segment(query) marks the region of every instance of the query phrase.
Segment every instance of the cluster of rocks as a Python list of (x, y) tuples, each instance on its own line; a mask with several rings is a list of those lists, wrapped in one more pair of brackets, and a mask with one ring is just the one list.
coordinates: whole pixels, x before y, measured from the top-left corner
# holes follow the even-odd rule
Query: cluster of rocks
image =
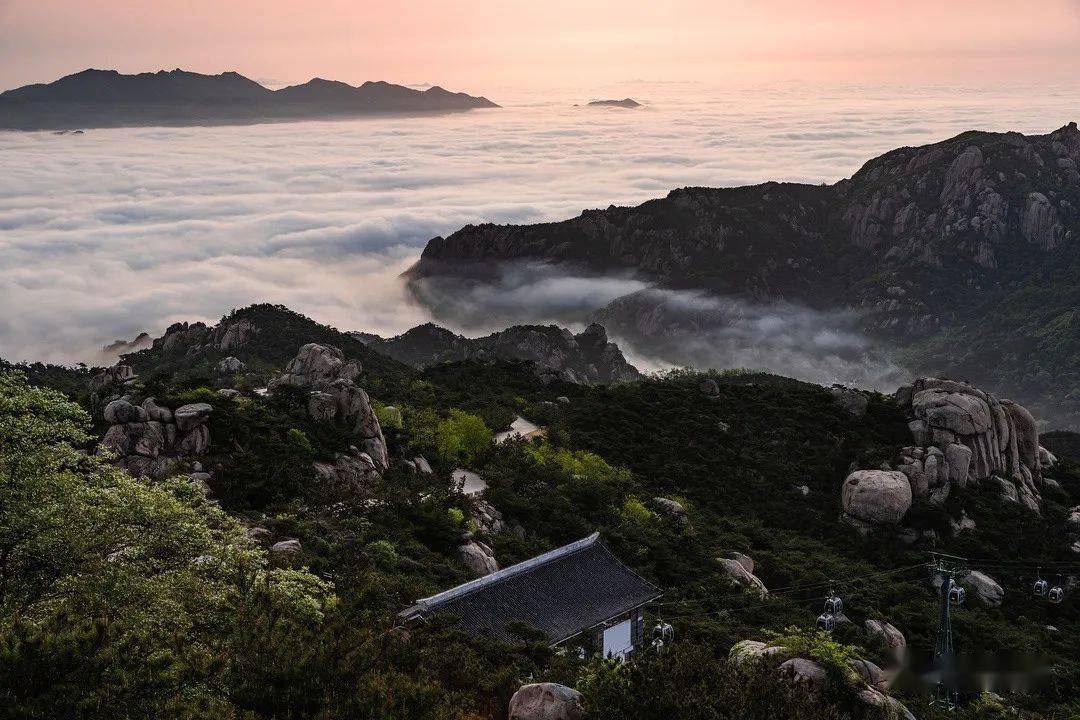
[(341, 350), (332, 346), (309, 343), (301, 347), (296, 357), (289, 361), (283, 373), (271, 382), (268, 391), (273, 392), (285, 387), (301, 388), (308, 391), (306, 408), (309, 415), (318, 422), (336, 425), (348, 429), (358, 440), (347, 454), (341, 454), (331, 463), (318, 463), (315, 469), (326, 479), (346, 485), (364, 484), (389, 466), (386, 444), (379, 422), (372, 408), (367, 393), (354, 382), (363, 370), (358, 362), (346, 361)]
[(480, 532), (489, 537), (499, 534), (506, 529), (506, 524), (502, 515), (489, 501), (481, 499), (474, 499), (470, 518)]
[(897, 470), (856, 470), (847, 477), (842, 488), (842, 504), (846, 518), (862, 530), (874, 525), (900, 523), (915, 498), (925, 497), (931, 504), (942, 504), (952, 490), (992, 479), (1001, 489), (1004, 498), (1021, 503), (1037, 513), (1041, 508), (1042, 471), (1053, 464), (1053, 455), (1040, 446), (1036, 424), (1030, 412), (1014, 402), (999, 399), (964, 382), (937, 378), (919, 378), (912, 385), (899, 388), (894, 397), (907, 414), (914, 444), (904, 448)]
[(183, 352), (186, 357), (192, 357), (206, 351), (211, 350), (223, 352), (240, 348), (260, 331), (251, 320), (244, 318), (228, 318), (212, 328), (201, 322), (186, 323), (188, 322), (175, 323), (167, 328), (163, 335), (153, 341), (152, 348), (168, 355), (174, 355)]
[[(494, 551), (491, 546), (480, 539), (470, 530), (465, 530), (461, 536), (461, 542), (457, 549), (457, 557), (475, 576), (482, 576), (497, 571), (499, 567)], [(471, 508), (469, 516), (470, 523), (482, 537), (490, 538), (504, 531), (507, 527), (502, 514), (489, 502), (478, 495), (470, 495)]]
[(117, 455), (120, 466), (133, 475), (160, 478), (167, 476), (179, 459), (203, 456), (209, 451), (211, 440), (208, 422), (213, 410), (211, 405), (204, 403), (187, 404), (173, 410), (157, 404), (153, 398), (147, 398), (140, 404), (136, 404), (130, 395), (112, 400), (105, 406), (103, 416), (109, 426), (98, 446), (98, 452)]
[[(832, 680), (828, 671), (819, 662), (806, 658), (793, 656), (786, 647), (753, 640), (743, 640), (733, 646), (729, 652), (729, 662), (740, 668), (764, 664), (774, 665), (776, 672), (787, 678), (795, 685), (813, 693), (823, 692), (831, 686)], [(883, 709), (892, 716), (914, 720), (913, 716), (904, 705), (887, 694), (891, 680), (890, 673), (868, 660), (858, 658), (850, 661), (849, 671), (856, 687), (855, 694), (859, 700), (870, 706)], [(902, 658), (906, 645), (903, 635), (887, 622), (866, 620), (867, 635), (880, 635), (891, 650), (895, 648), (898, 659)]]
[(98, 397), (110, 388), (125, 388), (136, 382), (138, 378), (134, 370), (130, 365), (118, 363), (97, 373), (90, 378), (89, 385), (92, 395)]
[(764, 583), (754, 573), (755, 566), (753, 559), (749, 556), (739, 552), (732, 552), (730, 558), (719, 558), (718, 561), (731, 580), (733, 585), (758, 594), (762, 598), (768, 597), (768, 590)]
[(1039, 436), (1034, 418), (1025, 408), (1008, 400), (1001, 400), (964, 382), (935, 378), (920, 378), (910, 386), (901, 387), (896, 394), (897, 400), (908, 413), (915, 445), (905, 448), (904, 464), (899, 467), (912, 481), (913, 492), (917, 497), (929, 494), (932, 501), (943, 501), (951, 484), (960, 487), (994, 476), (1013, 486), (1022, 502), (1037, 512), (1041, 502), (1041, 473)]

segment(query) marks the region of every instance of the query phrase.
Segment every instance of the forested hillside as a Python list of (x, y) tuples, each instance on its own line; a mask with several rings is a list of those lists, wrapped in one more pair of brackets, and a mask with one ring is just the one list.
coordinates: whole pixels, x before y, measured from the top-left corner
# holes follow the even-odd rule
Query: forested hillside
[[(1080, 605), (1073, 585), (1080, 561), (1070, 547), (1080, 526), (1080, 459), (1060, 450), (1043, 471), (1037, 508), (1010, 501), (993, 478), (914, 498), (900, 521), (861, 525), (845, 517), (840, 491), (851, 471), (900, 467), (914, 443), (905, 406), (894, 397), (827, 388), (765, 374), (674, 372), (608, 387), (564, 382), (526, 362), (465, 360), (420, 371), (380, 355), (351, 336), (280, 307), (256, 306), (229, 314), (217, 325), (181, 324), (114, 367), (76, 371), (42, 366), (0, 369), (0, 641), (0, 706), (10, 718), (505, 718), (513, 693), (526, 682), (553, 682), (580, 690), (587, 718), (873, 718), (903, 715), (892, 695), (919, 718), (1069, 718), (1080, 713)], [(515, 628), (521, 642), (509, 645), (466, 634), (448, 617), (404, 625), (398, 614), (413, 602), (477, 576), (475, 546), (491, 550), (487, 561), (505, 567), (598, 531), (611, 552), (665, 593), (646, 608), (646, 628), (669, 622), (674, 632), (661, 653), (650, 643), (624, 663), (581, 658), (574, 644), (548, 648), (527, 625)], [(1032, 657), (1047, 668), (1027, 694), (963, 692), (956, 713), (931, 703), (935, 689), (919, 678), (931, 664), (941, 601), (930, 580), (931, 551), (953, 553), (1000, 584), (1000, 597), (970, 584), (967, 601), (953, 610), (954, 643), (964, 656)], [(783, 657), (808, 659), (826, 674), (813, 682), (792, 681), (765, 658), (745, 662), (731, 647), (745, 640), (765, 641)], [(518, 416), (546, 428), (539, 437), (492, 442)], [(475, 471), (488, 486), (480, 495), (463, 494), (450, 477), (458, 467)], [(816, 628), (824, 598), (835, 593), (845, 604), (830, 632)], [(1066, 590), (1061, 604), (1032, 595), (1037, 571)]]

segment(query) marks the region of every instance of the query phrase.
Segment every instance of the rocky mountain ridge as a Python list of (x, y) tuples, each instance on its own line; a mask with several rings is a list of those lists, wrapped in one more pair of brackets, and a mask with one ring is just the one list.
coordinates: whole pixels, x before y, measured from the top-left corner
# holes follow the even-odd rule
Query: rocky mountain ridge
[[(1045, 135), (971, 131), (929, 146), (900, 148), (869, 161), (849, 179), (823, 186), (771, 182), (737, 189), (684, 188), (638, 206), (588, 210), (571, 220), (525, 226), (469, 225), (449, 236), (431, 239), (410, 274), (412, 287), (465, 275), (469, 264), (500, 262), (544, 262), (602, 274), (632, 272), (664, 289), (700, 291), (759, 302), (794, 302), (814, 308), (857, 311), (861, 327), (872, 336), (901, 349), (911, 370), (965, 377), (992, 389), (1007, 387), (1028, 402), (1040, 403), (1062, 418), (1078, 411), (1068, 397), (1080, 384), (1079, 327), (1072, 321), (1078, 266), (1075, 251), (1080, 234), (1080, 130), (1072, 123)], [(1007, 311), (1023, 306), (1028, 321)]]
[(386, 339), (374, 335), (359, 333), (355, 334), (371, 348), (408, 365), (421, 368), (444, 362), (495, 358), (524, 360), (534, 362), (541, 377), (550, 376), (577, 383), (603, 383), (635, 380), (641, 377), (639, 371), (628, 363), (617, 345), (609, 341), (604, 326), (592, 324), (576, 335), (564, 328), (537, 325), (515, 326), (478, 338), (468, 338), (431, 323), (425, 323), (395, 337)]
[(88, 69), (46, 84), (29, 85), (0, 93), (0, 128), (30, 130), (81, 127), (114, 127), (159, 124), (172, 125), (226, 124), (352, 116), (376, 113), (428, 113), (499, 107), (486, 98), (451, 92), (437, 86), (421, 90), (380, 81), (354, 86), (317, 77), (305, 83), (272, 90), (235, 72), (208, 75), (180, 70), (125, 75), (113, 70)]

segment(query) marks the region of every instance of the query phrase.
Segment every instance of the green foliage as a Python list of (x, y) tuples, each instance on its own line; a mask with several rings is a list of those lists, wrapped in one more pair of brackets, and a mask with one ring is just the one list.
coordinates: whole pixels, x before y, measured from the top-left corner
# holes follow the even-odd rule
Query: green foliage
[(784, 647), (790, 656), (813, 660), (826, 669), (832, 676), (842, 679), (849, 685), (855, 684), (857, 677), (849, 664), (861, 657), (857, 648), (837, 642), (830, 633), (820, 630), (803, 628), (796, 626), (789, 626), (780, 632), (765, 631), (771, 645)]
[(372, 405), (373, 410), (380, 424), (384, 431), (391, 430), (402, 430), (404, 427), (402, 412), (397, 408), (393, 406), (387, 406), (381, 403), (373, 402)]
[(366, 552), (373, 562), (382, 568), (389, 569), (393, 567), (398, 561), (398, 556), (394, 545), (388, 541), (384, 540), (380, 540), (369, 543), (366, 547)]
[(481, 418), (453, 408), (446, 419), (440, 421), (434, 429), (434, 442), (438, 453), (442, 458), (464, 464), (471, 464), (491, 445), (492, 434)]
[(622, 508), (622, 515), (627, 521), (641, 525), (645, 525), (655, 519), (655, 514), (646, 507), (641, 501), (634, 497), (629, 497), (624, 502)]
[(248, 676), (244, 669), (256, 654), (284, 651), (296, 635), (320, 623), (334, 602), (329, 585), (303, 570), (267, 568), (264, 552), (252, 547), (237, 524), (184, 477), (151, 484), (133, 478), (75, 447), (87, 440), (88, 415), (57, 392), (28, 386), (21, 374), (0, 373), (0, 597), (0, 701), (25, 717), (220, 717), (236, 704), (231, 691)]
[(585, 696), (587, 719), (592, 720), (668, 720), (672, 718), (721, 720), (769, 720), (776, 718), (795, 720), (832, 720), (883, 717), (882, 713), (861, 704), (842, 688), (819, 696), (793, 686), (770, 667), (763, 665), (748, 673), (736, 670), (706, 645), (694, 643), (678, 643), (659, 656), (651, 652), (642, 654), (629, 663), (595, 660), (586, 667), (576, 685)]

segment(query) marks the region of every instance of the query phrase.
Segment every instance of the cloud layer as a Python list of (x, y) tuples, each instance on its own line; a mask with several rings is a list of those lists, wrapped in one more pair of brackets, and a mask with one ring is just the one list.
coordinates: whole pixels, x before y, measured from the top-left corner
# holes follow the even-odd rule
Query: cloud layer
[[(824, 91), (784, 85), (753, 91), (710, 91), (696, 85), (628, 85), (597, 90), (595, 96), (633, 95), (649, 105), (633, 111), (573, 107), (569, 97), (537, 104), (505, 98), (507, 109), (437, 117), (209, 128), (89, 130), (84, 135), (0, 132), (0, 357), (13, 360), (92, 361), (101, 345), (145, 330), (155, 334), (176, 320), (215, 320), (233, 307), (261, 301), (279, 302), (339, 327), (394, 334), (428, 318), (408, 299), (397, 276), (413, 261), (427, 240), (471, 222), (533, 222), (570, 217), (589, 207), (638, 203), (679, 186), (748, 184), (769, 179), (822, 182), (850, 175), (869, 157), (894, 147), (938, 140), (971, 128), (1046, 132), (1080, 115), (1075, 92), (849, 88)], [(530, 289), (530, 302), (549, 303), (581, 292), (599, 302), (637, 287), (616, 279), (597, 285), (547, 278)]]

